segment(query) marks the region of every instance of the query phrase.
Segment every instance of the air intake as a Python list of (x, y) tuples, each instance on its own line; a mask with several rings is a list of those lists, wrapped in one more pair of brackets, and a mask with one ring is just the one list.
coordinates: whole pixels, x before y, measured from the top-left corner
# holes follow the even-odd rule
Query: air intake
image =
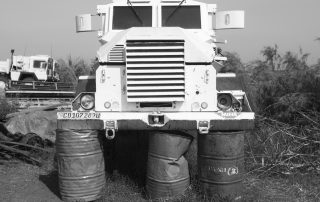
[(115, 45), (111, 50), (108, 56), (108, 61), (111, 62), (124, 62), (124, 45)]
[(184, 40), (127, 40), (126, 45), (127, 91), (127, 102), (163, 102), (184, 101), (185, 95), (185, 73), (184, 50)]

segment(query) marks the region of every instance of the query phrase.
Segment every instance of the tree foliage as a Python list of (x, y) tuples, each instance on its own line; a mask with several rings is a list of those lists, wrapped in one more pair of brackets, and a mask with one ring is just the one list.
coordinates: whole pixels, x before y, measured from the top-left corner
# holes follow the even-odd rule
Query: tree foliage
[(60, 77), (60, 81), (63, 82), (73, 82), (73, 83), (77, 82), (78, 77), (84, 75), (89, 75), (91, 71), (90, 65), (87, 64), (84, 59), (80, 59), (78, 58), (74, 59), (70, 56), (68, 56), (66, 60), (60, 59), (58, 61), (59, 64), (58, 73)]
[(219, 72), (222, 73), (231, 72), (236, 73), (243, 72), (244, 70), (244, 66), (238, 54), (234, 52), (225, 52), (224, 51), (223, 56), (227, 57), (227, 61), (224, 62), (222, 67)]
[(319, 92), (320, 86), (320, 81), (317, 73), (318, 69), (316, 65), (314, 68), (308, 67), (307, 61), (309, 54), (305, 52), (304, 54), (301, 48), (297, 54), (289, 51), (282, 55), (278, 54), (278, 46), (276, 45), (273, 47), (265, 47), (261, 52), (265, 59), (256, 61), (251, 65), (254, 67), (252, 73), (252, 78), (255, 82), (255, 101), (258, 107), (258, 113), (287, 122), (292, 122), (296, 121), (297, 113), (303, 111), (320, 110), (320, 104), (319, 100), (320, 96)]

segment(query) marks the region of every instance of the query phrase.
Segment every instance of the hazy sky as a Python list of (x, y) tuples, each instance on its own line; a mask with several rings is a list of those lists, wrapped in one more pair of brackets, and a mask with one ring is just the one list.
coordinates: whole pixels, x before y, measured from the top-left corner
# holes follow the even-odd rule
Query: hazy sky
[[(83, 57), (88, 60), (95, 57), (99, 44), (97, 40), (97, 35), (95, 32), (78, 34), (75, 33), (75, 15), (86, 13), (96, 13), (96, 4), (103, 4), (107, 0), (1, 0), (0, 5), (0, 60), (4, 60), (9, 57), (10, 48), (15, 48), (17, 55), (52, 54), (56, 58), (66, 58), (67, 54), (73, 57)], [(228, 44), (220, 46), (225, 50), (237, 52), (245, 62), (261, 58), (260, 51), (265, 46), (278, 44), (282, 53), (289, 50), (297, 53), (300, 47), (307, 53), (311, 53), (309, 60), (310, 63), (315, 63), (320, 56), (320, 41), (315, 41), (316, 37), (320, 37), (320, 12), (318, 11), (320, 7), (320, 0), (307, 0), (303, 1), (291, 0), (201, 0), (204, 2), (217, 3), (218, 10), (245, 10), (246, 14), (246, 28), (243, 30), (231, 30), (217, 31), (217, 36), (218, 40), (228, 40)]]

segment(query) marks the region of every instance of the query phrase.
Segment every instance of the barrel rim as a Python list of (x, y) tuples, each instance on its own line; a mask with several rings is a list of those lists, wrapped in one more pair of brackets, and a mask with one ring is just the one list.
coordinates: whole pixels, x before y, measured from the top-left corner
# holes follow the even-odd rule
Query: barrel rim
[(221, 160), (240, 160), (244, 159), (245, 155), (244, 154), (231, 156), (223, 156), (209, 155), (211, 156), (206, 155), (198, 154), (198, 158), (199, 157), (203, 159)]
[(170, 184), (175, 183), (186, 181), (190, 181), (190, 177), (189, 175), (186, 177), (173, 180), (167, 181), (169, 180), (159, 180), (155, 179), (152, 177), (148, 175), (147, 176), (147, 181), (150, 180), (154, 182), (166, 184)]
[(219, 185), (226, 185), (235, 184), (242, 183), (244, 179), (242, 176), (240, 179), (239, 179), (231, 181), (220, 181), (210, 180), (205, 178), (199, 177), (199, 181), (201, 182), (208, 183), (210, 186), (210, 184)]
[(188, 133), (181, 131), (169, 131), (163, 130), (165, 131), (158, 130), (160, 131), (151, 131), (149, 135), (151, 136), (152, 135), (162, 135), (177, 136), (181, 137), (186, 138), (192, 141), (194, 138), (193, 136)]

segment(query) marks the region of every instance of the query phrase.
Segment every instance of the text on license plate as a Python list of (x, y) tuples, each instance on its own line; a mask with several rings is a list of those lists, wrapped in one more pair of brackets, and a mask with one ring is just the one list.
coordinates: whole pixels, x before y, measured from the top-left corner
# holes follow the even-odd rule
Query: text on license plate
[(219, 115), (225, 118), (234, 118), (238, 116), (240, 114), (237, 112), (219, 112)]
[(100, 113), (88, 112), (66, 112), (62, 114), (62, 118), (65, 119), (100, 119), (101, 115)]

